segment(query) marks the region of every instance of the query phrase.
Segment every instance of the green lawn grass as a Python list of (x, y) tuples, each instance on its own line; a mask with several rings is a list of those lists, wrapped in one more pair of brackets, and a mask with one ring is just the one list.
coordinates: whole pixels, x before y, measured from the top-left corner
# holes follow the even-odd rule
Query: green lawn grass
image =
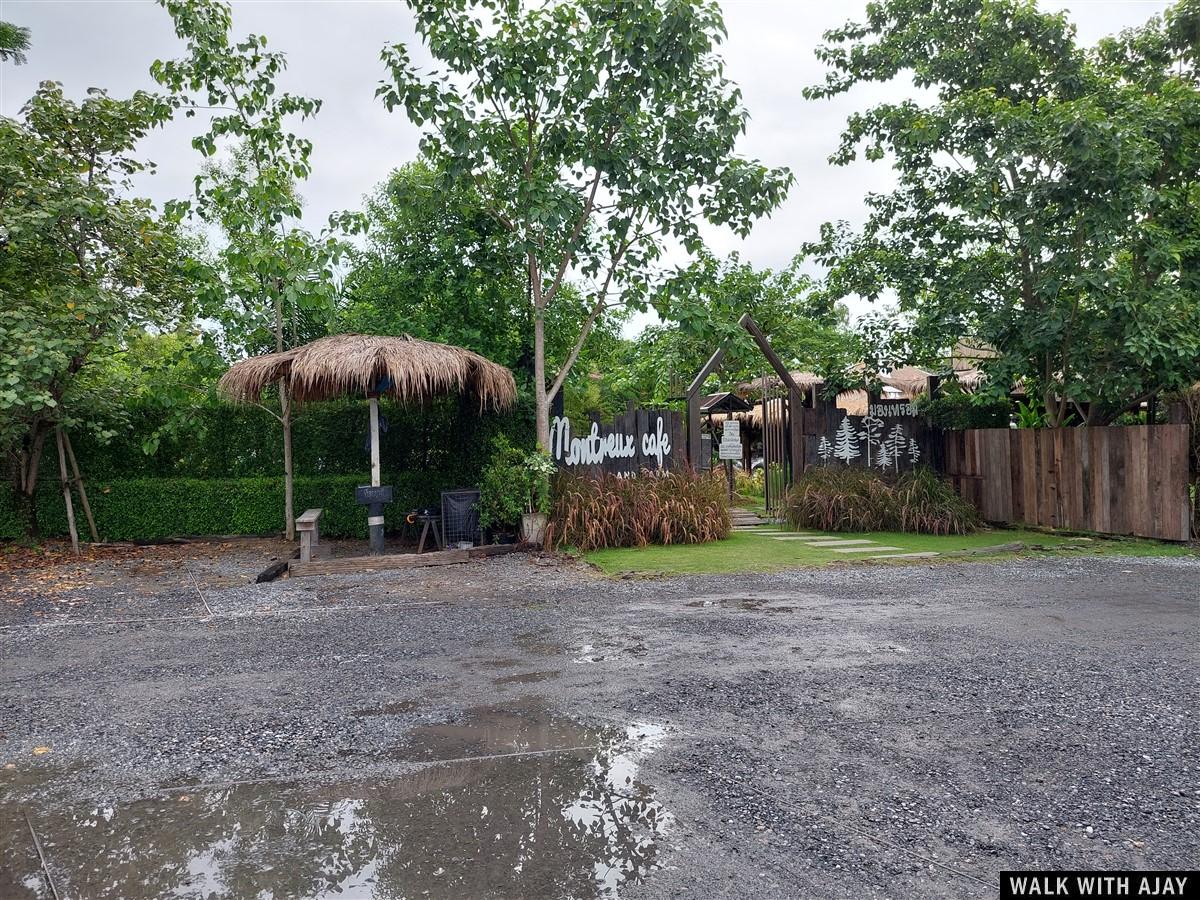
[[(606, 573), (709, 574), (777, 571), (790, 568), (823, 566), (834, 563), (907, 564), (959, 559), (963, 557), (940, 557), (885, 560), (866, 560), (871, 554), (841, 554), (830, 548), (811, 547), (798, 540), (774, 540), (771, 535), (734, 532), (727, 540), (705, 544), (606, 549), (587, 553), (585, 559)], [(1027, 546), (1022, 554), (1174, 556), (1196, 554), (1189, 546), (1147, 540), (1094, 538), (1082, 539), (1017, 529), (987, 529), (968, 536), (938, 536), (889, 532), (825, 535), (829, 537), (872, 540), (881, 545), (900, 548), (879, 553), (936, 551), (943, 554), (1020, 542)], [(1012, 550), (964, 557), (968, 560), (1018, 555)], [(784, 536), (790, 532), (781, 528), (777, 533)]]

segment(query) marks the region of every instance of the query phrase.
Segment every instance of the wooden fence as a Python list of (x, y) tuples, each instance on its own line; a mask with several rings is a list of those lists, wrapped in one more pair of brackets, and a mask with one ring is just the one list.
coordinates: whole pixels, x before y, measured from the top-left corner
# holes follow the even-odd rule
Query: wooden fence
[(639, 409), (630, 405), (625, 412), (618, 415), (609, 423), (592, 418), (581, 424), (578, 432), (572, 430), (572, 421), (558, 415), (551, 421), (551, 457), (560, 469), (593, 476), (605, 473), (632, 476), (642, 471), (675, 469), (686, 465), (686, 446), (683, 414), (672, 409)]
[(985, 429), (945, 433), (944, 470), (960, 494), (978, 507), (984, 520), (1188, 541), (1191, 515), (1188, 487), (1189, 477), (1189, 425), (1157, 425), (1149, 426), (1040, 429)]

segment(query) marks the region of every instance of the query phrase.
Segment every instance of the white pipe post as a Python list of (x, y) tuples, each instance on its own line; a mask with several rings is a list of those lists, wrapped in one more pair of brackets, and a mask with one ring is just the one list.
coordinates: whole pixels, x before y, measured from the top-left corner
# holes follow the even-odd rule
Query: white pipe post
[(371, 463), (371, 485), (377, 487), (381, 485), (381, 472), (379, 426), (379, 411), (378, 398), (373, 395), (370, 399), (370, 441)]

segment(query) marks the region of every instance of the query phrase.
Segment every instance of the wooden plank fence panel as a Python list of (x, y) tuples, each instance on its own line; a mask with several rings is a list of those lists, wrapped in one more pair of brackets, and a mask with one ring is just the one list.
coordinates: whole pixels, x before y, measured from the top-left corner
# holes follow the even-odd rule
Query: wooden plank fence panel
[(1131, 534), (1147, 537), (1151, 531), (1148, 514), (1148, 499), (1149, 483), (1147, 467), (1147, 428), (1130, 428), (1125, 432), (1129, 448), (1129, 465), (1127, 471), (1127, 495), (1131, 510)]
[(1086, 481), (1087, 501), (1086, 515), (1089, 521), (1093, 522), (1097, 531), (1104, 532), (1110, 531), (1112, 526), (1111, 505), (1106, 502), (1105, 492), (1109, 484), (1109, 428), (1092, 429), (1089, 445), (1088, 476)]
[(1188, 492), (1189, 426), (1177, 425), (1019, 430), (989, 429), (945, 433), (943, 443), (943, 470), (960, 495), (977, 506), (986, 520), (1186, 541), (1189, 537), (1191, 507)]
[(985, 473), (1011, 471), (1009, 434), (1007, 429), (985, 429), (975, 433), (979, 447), (978, 454), (978, 467), (973, 474), (980, 478), (981, 506), (985, 518), (995, 521), (1009, 521), (1012, 517), (1012, 478), (984, 478)]

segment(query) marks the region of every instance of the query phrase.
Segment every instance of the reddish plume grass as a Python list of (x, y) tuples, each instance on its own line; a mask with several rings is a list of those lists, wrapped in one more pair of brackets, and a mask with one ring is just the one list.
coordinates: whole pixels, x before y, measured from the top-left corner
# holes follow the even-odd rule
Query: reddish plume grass
[(645, 473), (631, 477), (603, 474), (594, 477), (561, 473), (555, 480), (553, 505), (546, 535), (546, 547), (571, 547), (584, 551), (612, 547), (645, 546), (649, 544), (692, 544), (719, 540), (728, 536), (731, 526), (724, 479), (687, 471), (660, 474)]
[(835, 532), (895, 531), (932, 534), (965, 534), (977, 530), (979, 519), (976, 510), (930, 469), (922, 468), (893, 477), (885, 477), (868, 469), (825, 466), (809, 468), (792, 487), (786, 499), (786, 513), (789, 523), (796, 528), (809, 528)]

